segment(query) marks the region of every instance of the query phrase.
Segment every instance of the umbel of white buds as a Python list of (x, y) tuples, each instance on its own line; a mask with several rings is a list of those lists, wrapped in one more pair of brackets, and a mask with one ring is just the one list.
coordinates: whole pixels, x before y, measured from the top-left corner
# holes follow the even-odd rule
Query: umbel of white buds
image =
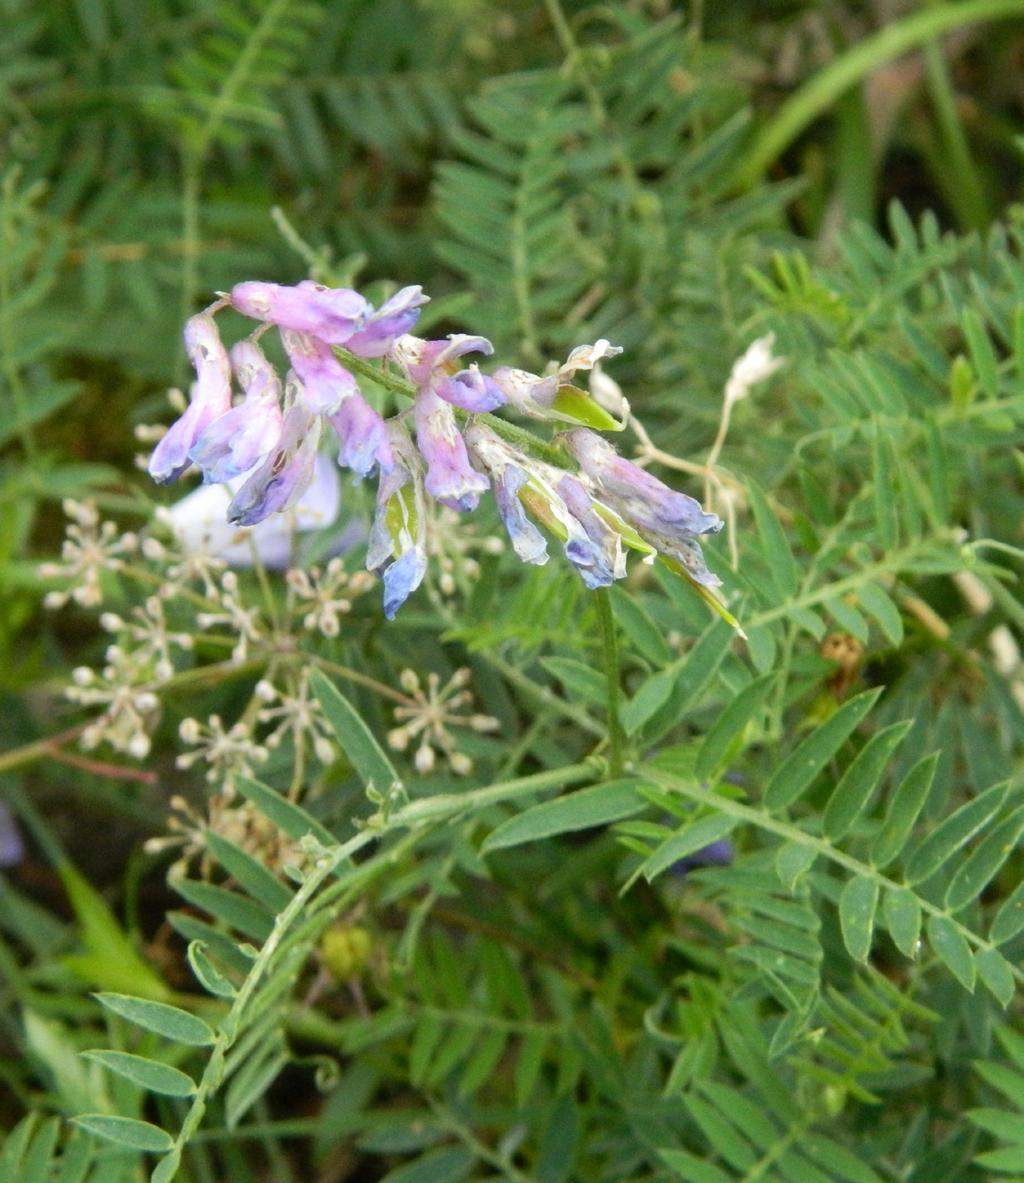
[[(377, 309), (356, 291), (303, 282), (292, 287), (260, 282), (243, 282), (185, 326), (186, 347), (196, 373), (188, 406), (154, 450), (149, 470), (160, 483), (172, 482), (193, 462), (209, 482), (231, 482), (226, 518), (233, 527), (249, 527), (298, 505), (317, 474), (320, 437), (336, 437), (338, 463), (361, 479), (377, 469), (379, 484), (366, 566), (383, 578), (385, 615), (390, 619), (421, 582), (427, 570), (427, 515), (431, 501), (461, 513), (473, 510), (490, 489), (517, 556), (526, 563), (546, 563), (550, 534), (590, 589), (625, 577), (629, 550), (652, 562), (659, 555), (715, 604), (711, 591), (719, 582), (704, 564), (699, 538), (722, 529), (722, 521), (622, 456), (594, 430), (622, 430), (630, 409), (616, 383), (598, 367), (622, 351), (604, 339), (574, 348), (565, 362), (540, 375), (505, 365), (487, 374), (465, 356), (493, 354), (490, 341), (467, 333), (429, 341), (409, 333), (427, 299), (419, 286), (404, 287)], [(366, 359), (377, 359), (401, 373), (414, 394), (410, 434), (403, 411), (387, 420), (364, 399), (350, 365), (365, 370)], [(511, 442), (488, 414), (500, 409), (571, 428), (558, 438), (562, 455)], [(778, 365), (766, 337), (738, 361), (727, 397), (737, 398)], [(214, 315), (227, 306), (260, 323), (255, 333), (227, 350), (221, 342)], [(331, 631), (348, 598), (308, 587), (292, 576), (292, 589), (312, 599), (327, 596), (309, 615), (319, 628)], [(273, 325), (291, 366), (282, 380), (256, 342)], [(573, 384), (578, 371), (592, 371), (592, 394)], [(221, 592), (226, 614), (238, 614), (226, 587)]]

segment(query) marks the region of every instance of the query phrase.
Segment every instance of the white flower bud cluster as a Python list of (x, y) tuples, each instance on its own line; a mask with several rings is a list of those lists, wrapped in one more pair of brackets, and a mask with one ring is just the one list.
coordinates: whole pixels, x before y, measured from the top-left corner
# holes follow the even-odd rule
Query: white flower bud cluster
[(480, 733), (496, 731), (500, 725), (499, 720), (491, 716), (475, 713), (465, 713), (464, 709), (472, 704), (474, 694), (468, 689), (472, 671), (462, 666), (443, 686), (439, 675), (433, 672), (428, 675), (425, 689), (416, 671), (406, 668), (400, 675), (400, 685), (408, 697), (407, 703), (396, 707), (394, 715), (399, 724), (388, 733), (388, 744), (395, 751), (405, 751), (418, 738), (413, 764), (418, 772), (425, 775), (435, 770), (438, 752), (444, 757), (452, 771), (458, 775), (468, 775), (474, 766), (471, 757), (459, 750), (450, 728), (461, 727)]
[(257, 683), (256, 696), (267, 705), (259, 710), (256, 717), (259, 722), (273, 724), (273, 729), (263, 742), (267, 750), (276, 750), (286, 737), (291, 737), (297, 749), (309, 742), (319, 761), (325, 765), (333, 762), (337, 755), (332, 728), (323, 715), (318, 701), (312, 693), (309, 683), (309, 668), (302, 671), (293, 690), (282, 692), (265, 679)]
[(461, 589), (464, 593), (473, 586), (480, 576), (480, 564), (474, 552), (489, 555), (502, 554), (505, 544), (500, 537), (493, 535), (480, 537), (474, 525), (465, 521), (465, 516), (445, 507), (438, 506), (437, 511), (428, 518), (426, 544), (427, 554), (436, 564), (438, 589), (445, 599), (452, 599)]
[(337, 557), (331, 559), (324, 570), (315, 566), (307, 570), (292, 568), (286, 574), (286, 581), (293, 595), (297, 612), (303, 613), (303, 628), (309, 632), (318, 632), (327, 637), (337, 637), (341, 629), (340, 616), (350, 613), (354, 599), (375, 587), (377, 580), (370, 572), (359, 571), (350, 575), (345, 569), (343, 561)]
[(153, 676), (152, 660), (140, 661), (135, 653), (127, 653), (113, 644), (107, 651), (107, 663), (99, 673), (87, 667), (77, 667), (72, 674), (72, 683), (65, 692), (69, 699), (82, 705), (104, 707), (102, 713), (87, 725), (80, 740), (84, 749), (90, 750), (105, 742), (136, 759), (143, 759), (149, 752), (151, 744), (149, 737), (159, 715), (159, 699), (150, 687)]
[(226, 625), (238, 640), (232, 651), (232, 660), (240, 662), (248, 658), (250, 645), (259, 643), (264, 637), (260, 608), (246, 608), (240, 593), (238, 577), (234, 572), (229, 570), (222, 575), (216, 597), (222, 609), (218, 612), (201, 612), (196, 615), (197, 623), (203, 628)]
[(102, 521), (94, 503), (65, 499), (63, 506), (68, 522), (61, 554), (62, 563), (42, 563), (37, 571), (41, 578), (67, 580), (69, 585), (66, 589), (50, 591), (44, 598), (44, 606), (50, 609), (62, 608), (71, 600), (84, 607), (96, 607), (103, 602), (102, 576), (104, 572), (116, 572), (124, 567), (123, 557), (137, 550), (138, 541), (135, 533), (123, 532), (113, 521)]
[(206, 778), (210, 783), (230, 782), (236, 774), (250, 775), (255, 765), (263, 763), (269, 756), (267, 747), (257, 742), (248, 723), (243, 721), (237, 722), (229, 728), (225, 727), (219, 715), (210, 715), (205, 725), (195, 718), (185, 718), (179, 726), (179, 736), (184, 743), (191, 745), (193, 750), (183, 753), (176, 758), (176, 766), (181, 769), (191, 768), (199, 759), (205, 761), (208, 766)]
[(194, 640), (190, 633), (170, 630), (165, 614), (163, 601), (158, 595), (146, 598), (143, 606), (134, 609), (130, 620), (126, 621), (113, 612), (103, 612), (100, 617), (100, 624), (108, 632), (122, 634), (122, 641), (127, 640), (134, 642), (133, 655), (141, 664), (150, 659), (153, 664), (153, 677), (158, 682), (164, 682), (172, 677), (175, 669), (171, 654), (172, 646), (191, 652)]

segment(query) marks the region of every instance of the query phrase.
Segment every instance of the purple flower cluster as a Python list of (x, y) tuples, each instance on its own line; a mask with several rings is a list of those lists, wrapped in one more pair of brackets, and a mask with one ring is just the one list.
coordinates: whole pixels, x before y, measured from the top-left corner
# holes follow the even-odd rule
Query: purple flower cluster
[[(719, 582), (704, 563), (698, 537), (721, 529), (722, 521), (617, 453), (605, 439), (582, 424), (615, 425), (570, 378), (621, 351), (604, 340), (575, 348), (561, 368), (543, 376), (503, 366), (490, 375), (463, 361), (466, 354), (490, 355), (494, 349), (484, 337), (458, 334), (438, 341), (410, 335), (426, 297), (419, 286), (405, 287), (376, 309), (357, 292), (304, 282), (292, 287), (260, 282), (240, 283), (223, 299), (187, 322), (184, 342), (195, 372), (189, 404), (155, 449), (149, 467), (154, 480), (169, 484), (194, 463), (208, 482), (241, 481), (226, 511), (230, 523), (248, 527), (295, 505), (311, 483), (324, 430), (337, 436), (338, 462), (361, 478), (379, 471), (376, 513), (369, 540), (367, 567), (383, 576), (385, 615), (390, 619), (425, 576), (427, 515), (432, 501), (462, 512), (473, 510), (490, 487), (515, 553), (524, 562), (543, 565), (549, 556), (538, 522), (560, 541), (565, 555), (589, 588), (604, 586), (626, 575), (626, 550), (636, 550), (647, 562), (662, 554), (700, 588), (711, 589)], [(361, 359), (382, 359), (400, 372), (415, 391), (414, 407), (386, 420), (362, 397), (356, 378), (338, 357), (336, 346)], [(500, 424), (482, 417), (503, 406), (533, 418), (563, 423), (572, 428), (555, 437), (565, 463), (544, 461), (504, 436)], [(222, 343), (213, 316), (227, 306), (260, 323), (256, 331), (227, 350)], [(290, 366), (283, 383), (257, 342), (274, 325)]]

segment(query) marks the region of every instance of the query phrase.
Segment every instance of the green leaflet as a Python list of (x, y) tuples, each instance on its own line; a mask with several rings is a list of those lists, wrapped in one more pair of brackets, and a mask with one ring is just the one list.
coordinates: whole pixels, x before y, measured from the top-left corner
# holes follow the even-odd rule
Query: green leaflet
[(101, 1065), (151, 1092), (174, 1097), (189, 1097), (195, 1092), (196, 1084), (187, 1074), (171, 1066), (140, 1056), (122, 1052), (96, 1049), (83, 1052), (83, 1056)]
[(777, 594), (783, 600), (795, 595), (798, 585), (797, 568), (788, 537), (759, 486), (754, 481), (748, 481), (747, 486), (754, 517), (762, 543), (762, 552), (770, 570)]
[(678, 861), (729, 834), (737, 826), (737, 819), (729, 816), (712, 814), (685, 825), (676, 833), (664, 841), (642, 865), (641, 872), (650, 882)]
[(320, 670), (311, 673), (310, 684), (327, 718), (333, 727), (339, 743), (366, 786), (373, 786), (380, 794), (386, 794), (401, 783), (400, 777), (382, 748), (362, 718), (348, 700)]
[(783, 761), (772, 777), (764, 793), (764, 800), (767, 807), (773, 810), (780, 810), (791, 805), (806, 791), (817, 776), (875, 704), (881, 693), (880, 688), (861, 693), (843, 705), (807, 739)]
[(151, 1153), (165, 1153), (173, 1147), (173, 1140), (165, 1131), (150, 1123), (125, 1117), (96, 1114), (85, 1114), (72, 1119), (75, 1124), (96, 1136), (129, 1149)]
[(955, 923), (949, 917), (934, 915), (929, 917), (926, 928), (929, 941), (934, 951), (950, 971), (966, 989), (973, 991), (976, 977), (976, 969), (969, 944)]
[(232, 842), (212, 830), (204, 832), (204, 841), (210, 852), (239, 885), (245, 891), (272, 913), (276, 913), (284, 909), (292, 898), (292, 892), (251, 855)]
[(214, 1032), (203, 1020), (188, 1012), (167, 1004), (111, 993), (101, 993), (94, 996), (106, 1009), (135, 1024), (156, 1033), (173, 1042), (200, 1046), (210, 1044), (214, 1041)]
[(883, 913), (886, 925), (898, 949), (907, 957), (917, 958), (922, 916), (919, 900), (910, 889), (904, 887), (886, 888), (883, 906)]
[(483, 853), (544, 839), (562, 833), (576, 831), (610, 823), (631, 816), (647, 806), (636, 781), (620, 780), (571, 792), (561, 797), (532, 807), (500, 824), (486, 839), (482, 848)]
[(1004, 782), (994, 786), (959, 808), (942, 822), (921, 842), (908, 861), (905, 874), (907, 882), (912, 885), (928, 878), (940, 870), (946, 860), (966, 843), (998, 813), (1010, 793), (1010, 782)]
[(311, 834), (323, 845), (332, 846), (336, 843), (333, 835), (307, 811), (289, 801), (274, 789), (246, 777), (238, 777), (236, 783), (238, 790), (285, 833), (298, 841)]
[(1021, 835), (1024, 831), (1024, 806), (1020, 806), (991, 830), (958, 868), (947, 889), (944, 905), (951, 912), (957, 912), (977, 897), (1014, 851)]
[(858, 876), (848, 881), (841, 893), (839, 901), (839, 919), (844, 942), (851, 956), (858, 961), (865, 961), (870, 953), (879, 893), (877, 880), (866, 876)]
[(936, 752), (919, 760), (910, 770), (892, 797), (882, 826), (871, 848), (871, 861), (882, 869), (899, 856), (909, 838), (915, 823), (927, 799), (941, 754)]
[(717, 718), (705, 737), (698, 755), (695, 772), (698, 778), (704, 779), (716, 774), (728, 758), (732, 747), (749, 723), (763, 706), (776, 678), (775, 674), (766, 674), (748, 683)]
[(844, 773), (829, 800), (823, 817), (823, 831), (831, 841), (836, 842), (845, 836), (867, 808), (880, 782), (889, 759), (912, 726), (911, 720), (886, 727), (871, 737)]

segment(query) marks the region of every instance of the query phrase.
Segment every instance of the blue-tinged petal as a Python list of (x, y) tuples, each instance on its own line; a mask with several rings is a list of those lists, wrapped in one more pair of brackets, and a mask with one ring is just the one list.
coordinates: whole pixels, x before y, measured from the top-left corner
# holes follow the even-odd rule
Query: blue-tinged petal
[(498, 510), (507, 531), (515, 553), (524, 562), (541, 565), (548, 561), (547, 545), (543, 535), (529, 519), (519, 495), (521, 489), (529, 483), (530, 477), (523, 465), (529, 461), (487, 427), (479, 423), (475, 423), (466, 429), (464, 437), (473, 459), (489, 476), (493, 486)]
[(378, 412), (367, 403), (360, 394), (356, 393), (345, 399), (329, 419), (339, 438), (339, 465), (350, 468), (360, 479), (370, 474), (378, 464), (385, 471), (392, 466), (393, 460), (384, 421)]
[(564, 546), (565, 555), (577, 569), (589, 589), (608, 585), (626, 575), (626, 564), (621, 538), (595, 510), (589, 493), (577, 479), (567, 475), (558, 480), (556, 488), (570, 516), (568, 520), (562, 519), (568, 528), (568, 537)]
[(229, 506), (228, 521), (241, 525), (253, 525), (275, 512), (286, 509), (300, 498), (312, 481), (320, 434), (322, 419), (312, 411), (302, 396), (301, 387), (290, 374), (290, 396), (279, 443), (241, 487)]
[(384, 612), (387, 619), (392, 621), (399, 609), (423, 580), (427, 567), (426, 551), (415, 546), (406, 551), (386, 568), (383, 574), (384, 598)]
[(427, 466), (426, 491), (439, 502), (459, 511), (476, 509), (481, 494), (487, 490), (488, 482), (485, 476), (475, 470), (470, 463), (465, 443), (458, 429), (452, 408), (428, 388), (423, 387), (417, 395), (415, 409), (417, 444)]
[(448, 403), (466, 410), (479, 413), (492, 411), (506, 402), (505, 395), (493, 379), (481, 373), (475, 364), (452, 376), (438, 376), (432, 383), (433, 390)]

